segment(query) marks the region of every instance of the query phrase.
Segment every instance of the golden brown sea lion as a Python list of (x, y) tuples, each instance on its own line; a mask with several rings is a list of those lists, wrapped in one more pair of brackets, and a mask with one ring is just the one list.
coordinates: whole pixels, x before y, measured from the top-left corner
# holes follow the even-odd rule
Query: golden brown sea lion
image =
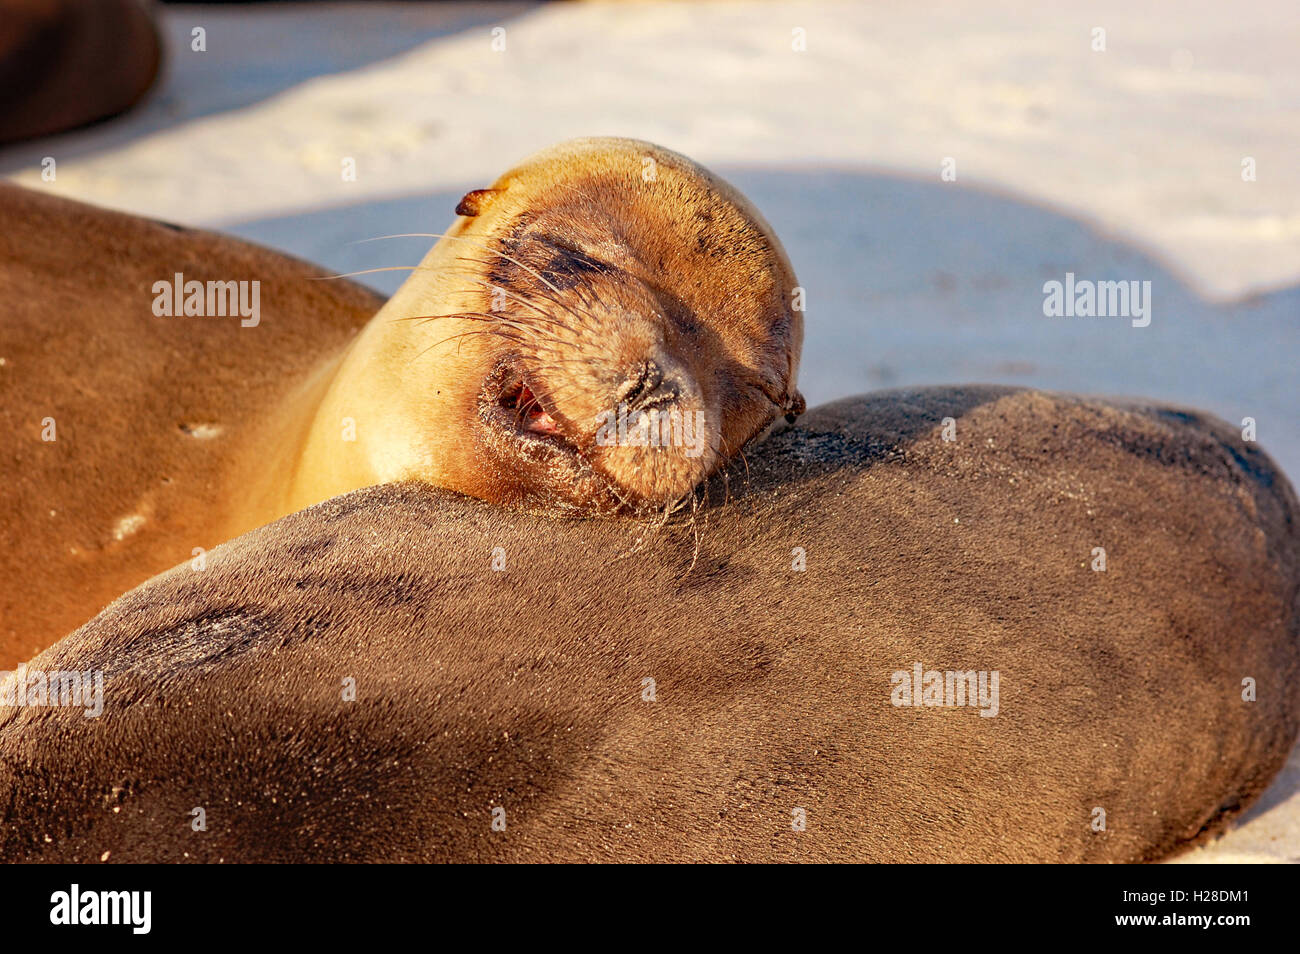
[[(550, 149), (463, 200), (457, 222), (389, 303), (293, 259), (218, 235), (186, 230), (0, 185), (0, 382), (6, 453), (1, 461), (0, 668), (12, 666), (67, 633), (131, 586), (233, 536), (338, 493), (393, 479), (416, 479), (497, 502), (557, 511), (670, 506), (776, 419), (801, 408), (794, 382), (802, 331), (792, 271), (770, 229), (734, 190), (677, 154), (630, 140), (588, 139)], [(667, 426), (654, 434), (627, 426), (653, 417)]]
[[(600, 510), (623, 504), (662, 506), (683, 496), (778, 418), (802, 407), (794, 385), (803, 329), (794, 273), (770, 227), (736, 190), (680, 155), (634, 140), (595, 138), (567, 142), (534, 156), (486, 189), (469, 193), (456, 209), (462, 216), (331, 370), (324, 397), (312, 396), (306, 438), (292, 454), (295, 477), (286, 496), (268, 507), (276, 517), (361, 486), (415, 477), (497, 503)], [(640, 443), (618, 429), (619, 418), (643, 420), (650, 414), (667, 423), (666, 441)], [(355, 422), (356, 441), (340, 440), (342, 421)], [(303, 437), (301, 415), (284, 421), (294, 437)]]
[[(237, 490), (225, 475), (232, 442), (278, 407), (287, 384), (312, 374), (323, 353), (344, 348), (382, 303), (381, 297), (352, 283), (313, 281), (325, 273), (300, 261), (210, 233), (190, 231), (0, 184), (0, 431), (4, 441), (0, 475), (0, 668), (10, 668), (78, 625), (128, 588), (224, 538), (217, 531)], [(152, 284), (179, 271), (198, 279), (259, 279), (262, 319), (256, 328), (241, 328), (239, 318), (167, 319), (152, 315)]]
[(81, 708), (0, 708), (0, 861), (684, 860), (1134, 861), (1155, 859), (1210, 837), (1249, 804), (1282, 765), (1300, 724), (1297, 582), (1300, 578), (1300, 515), (1293, 490), (1268, 457), (1230, 428), (1196, 413), (1000, 388), (946, 388), (872, 395), (823, 407), (749, 454), (748, 479), (628, 553), (623, 519), (554, 521), (405, 483), (352, 493), (265, 527), (215, 550), (202, 573), (183, 566), (134, 591), (30, 664), (34, 671), (104, 671), (103, 714), (86, 719)]

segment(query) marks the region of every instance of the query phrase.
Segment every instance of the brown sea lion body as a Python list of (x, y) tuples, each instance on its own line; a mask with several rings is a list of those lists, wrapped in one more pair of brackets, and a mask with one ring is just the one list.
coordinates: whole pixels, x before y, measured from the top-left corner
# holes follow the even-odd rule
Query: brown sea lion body
[[(319, 281), (324, 272), (287, 257), (221, 236), (181, 229), (0, 185), (1, 425), (7, 452), (1, 461), (0, 668), (9, 667), (68, 633), (128, 588), (231, 537), (329, 497), (372, 484), (411, 478), (504, 504), (573, 511), (670, 507), (778, 418), (801, 407), (794, 383), (802, 331), (790, 265), (768, 226), (737, 192), (682, 156), (633, 140), (587, 139), (563, 144), (533, 157), (461, 203), (461, 216), (389, 302), (351, 283)], [(631, 407), (631, 416), (661, 414), (691, 424), (693, 444), (601, 443), (600, 415)], [(180, 313), (191, 291), (241, 283), (258, 292), (258, 313), (197, 317)]]
[[(0, 430), (4, 451), (0, 463), (0, 669), (8, 669), (79, 626), (128, 588), (224, 540), (221, 523), (251, 489), (231, 473), (231, 443), (247, 440), (275, 415), (296, 382), (307, 378), (329, 352), (343, 349), (382, 304), (383, 298), (353, 283), (313, 281), (327, 272), (305, 263), (228, 237), (171, 226), (0, 183)], [(167, 318), (152, 314), (153, 284), (180, 272), (189, 280), (260, 280), (260, 322), (243, 328), (239, 317)]]
[[(1300, 726), (1297, 499), (1266, 454), (1224, 425), (1194, 412), (983, 386), (882, 393), (822, 407), (767, 442), (693, 520), (678, 518), (645, 540), (628, 519), (552, 521), (409, 484), (363, 490), (293, 515), (215, 550), (202, 573), (183, 566), (132, 592), (29, 665), (44, 670), (104, 670), (104, 711), (94, 719), (73, 708), (0, 708), (0, 859), (8, 861), (567, 861), (590, 860), (1136, 861), (1156, 859), (1210, 837), (1252, 801), (1282, 765)], [(897, 674), (927, 670), (999, 672), (997, 715), (973, 706), (899, 705)]]

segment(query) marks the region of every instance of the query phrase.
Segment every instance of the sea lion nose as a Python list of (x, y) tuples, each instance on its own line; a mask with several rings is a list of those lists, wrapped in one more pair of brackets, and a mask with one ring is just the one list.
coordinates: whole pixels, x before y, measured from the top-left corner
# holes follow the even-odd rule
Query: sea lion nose
[(646, 360), (632, 371), (617, 393), (618, 401), (630, 411), (640, 411), (672, 405), (678, 401), (683, 391), (683, 382), (676, 374), (668, 373), (654, 360)]

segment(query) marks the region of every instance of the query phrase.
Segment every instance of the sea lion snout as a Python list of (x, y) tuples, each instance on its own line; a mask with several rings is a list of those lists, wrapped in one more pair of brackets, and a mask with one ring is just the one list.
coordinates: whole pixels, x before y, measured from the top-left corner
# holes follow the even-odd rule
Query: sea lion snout
[[(530, 348), (520, 359), (525, 411), (520, 417), (536, 432), (538, 419), (554, 439), (563, 439), (606, 482), (603, 490), (619, 504), (635, 509), (668, 505), (687, 493), (717, 467), (722, 423), (709, 389), (710, 362), (702, 359), (692, 338), (671, 325), (649, 291), (636, 282), (603, 276), (601, 294), (585, 308), (600, 320), (591, 325), (575, 322), (556, 332), (549, 348)], [(554, 492), (573, 494), (573, 484), (556, 485)]]
[(696, 370), (676, 357), (662, 344), (643, 359), (630, 363), (612, 392), (607, 406), (596, 413), (596, 464), (633, 495), (655, 505), (667, 504), (683, 495), (710, 473), (716, 463), (721, 423)]

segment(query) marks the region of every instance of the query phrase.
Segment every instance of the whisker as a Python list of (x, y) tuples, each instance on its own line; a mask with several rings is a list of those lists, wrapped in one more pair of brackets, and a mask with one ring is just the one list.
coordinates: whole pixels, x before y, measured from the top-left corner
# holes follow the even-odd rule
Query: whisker
[(432, 266), (415, 265), (413, 266), (396, 266), (378, 267), (345, 273), (323, 276), (311, 276), (306, 279), (312, 281), (321, 280), (333, 280), (389, 271), (438, 270)]
[[(507, 337), (500, 332), (493, 329), (476, 329), (470, 331), (464, 332), (442, 339), (417, 353), (409, 363), (413, 363), (425, 354), (442, 344), (462, 338), (475, 335), (484, 335), (484, 334)], [(459, 343), (456, 350), (459, 354)]]
[[(390, 321), (416, 321), (420, 324), (446, 318), (453, 318), (494, 324), (500, 324), (525, 333), (531, 331), (527, 326), (495, 314), (468, 312), (459, 312), (440, 315), (420, 315), (406, 316), (390, 319)], [(520, 338), (511, 336), (513, 340), (523, 340)]]
[(476, 278), (475, 280), (484, 287), (489, 287), (495, 289), (499, 288), (508, 297), (512, 298), (535, 311), (550, 323), (559, 327), (565, 327), (564, 323), (554, 318), (537, 306), (520, 295), (486, 280), (487, 279)]
[[(598, 321), (595, 315), (588, 314), (584, 315), (576, 311), (569, 305), (549, 295), (544, 294), (540, 296), (545, 300), (567, 311), (585, 324), (589, 321)], [(459, 260), (477, 263), (485, 267), (490, 267), (491, 263), (478, 259), (462, 257), (458, 257)], [(562, 293), (553, 285), (538, 276), (541, 281), (558, 294)], [(529, 271), (533, 271), (525, 266), (520, 266), (525, 268)], [(534, 276), (539, 273), (533, 272)], [(493, 254), (503, 254), (494, 252)], [(493, 285), (491, 287), (501, 287)], [(502, 257), (510, 258), (503, 255)]]
[(549, 282), (538, 272), (502, 251), (488, 244), (469, 237), (452, 235), (447, 233), (400, 233), (391, 235), (378, 236), (368, 239), (358, 240), (351, 244), (359, 244), (395, 238), (411, 238), (418, 237), (444, 239), (455, 241), (464, 241), (478, 246), (491, 253), (507, 260), (527, 271), (559, 295), (560, 290)]

